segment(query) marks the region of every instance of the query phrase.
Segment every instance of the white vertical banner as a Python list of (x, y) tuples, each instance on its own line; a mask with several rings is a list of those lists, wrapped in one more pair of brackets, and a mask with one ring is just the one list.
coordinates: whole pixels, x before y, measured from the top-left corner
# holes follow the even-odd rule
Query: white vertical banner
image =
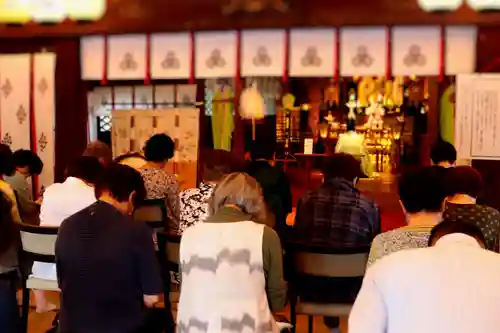
[(452, 26), (446, 27), (445, 46), (445, 65), (446, 75), (470, 74), (475, 72), (476, 60), (477, 26)]
[(133, 94), (134, 96), (133, 87), (131, 86), (119, 86), (113, 88), (113, 94), (114, 102), (113, 100), (114, 109), (117, 110), (129, 110), (133, 108)]
[(162, 108), (173, 107), (175, 103), (176, 96), (175, 95), (175, 89), (173, 85), (158, 85), (160, 86), (155, 86), (155, 92), (154, 96), (156, 107), (162, 109)]
[(30, 84), (30, 54), (17, 54), (15, 55), (0, 55), (0, 110), (1, 142), (9, 146), (14, 151), (20, 149), (31, 149), (30, 139), (31, 135), (30, 130), (30, 94), (29, 90)]
[(241, 37), (241, 75), (244, 77), (254, 77), (263, 76), (267, 77), (274, 76), (282, 76), (285, 68), (285, 34), (284, 30), (253, 30), (251, 31), (243, 31)]
[(186, 79), (190, 77), (191, 69), (191, 54), (190, 37), (189, 33), (165, 33), (163, 34), (155, 34), (151, 35), (151, 75), (153, 79)]
[(145, 109), (152, 108), (153, 104), (153, 86), (135, 86), (134, 89), (134, 108), (139, 109)]
[(376, 76), (385, 75), (387, 68), (387, 37), (386, 28), (382, 27), (370, 27), (368, 28), (342, 28), (340, 32), (340, 74), (343, 76)]
[(434, 76), (440, 74), (441, 34), (439, 26), (435, 26), (419, 27), (410, 26), (406, 27), (394, 27), (392, 31), (392, 71), (394, 76), (408, 76), (412, 75), (423, 76)]
[(101, 80), (104, 72), (105, 42), (103, 36), (89, 36), (80, 38), (80, 52), (81, 74), (83, 80)]
[(312, 28), (310, 29), (292, 29), (290, 32), (290, 40), (289, 57), (290, 61), (289, 68), (289, 75), (292, 77), (332, 77), (335, 73), (335, 61), (336, 55), (335, 53), (336, 39), (335, 29), (318, 29)]
[(201, 32), (196, 34), (195, 39), (196, 50), (195, 63), (195, 74), (197, 78), (211, 78), (232, 77), (235, 75), (237, 66), (237, 36), (235, 31), (223, 31), (219, 32)]
[(108, 37), (108, 57), (107, 61), (108, 75), (108, 79), (113, 80), (125, 80), (144, 79), (146, 74), (146, 35), (124, 35), (122, 36), (112, 36)]
[(33, 93), (36, 142), (36, 152), (43, 162), (44, 166), (43, 170), (38, 179), (38, 187), (35, 192), (38, 193), (54, 182), (55, 150), (55, 77), (56, 53), (41, 53), (34, 55), (34, 88)]

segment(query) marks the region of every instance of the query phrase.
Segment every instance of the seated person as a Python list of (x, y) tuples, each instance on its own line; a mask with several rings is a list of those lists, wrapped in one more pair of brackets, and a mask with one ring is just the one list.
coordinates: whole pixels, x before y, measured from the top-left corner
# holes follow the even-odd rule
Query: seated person
[(172, 233), (178, 233), (179, 229), (180, 211), (179, 185), (175, 175), (168, 173), (165, 169), (168, 162), (174, 155), (174, 151), (175, 145), (173, 140), (167, 134), (155, 134), (145, 143), (144, 154), (147, 161), (145, 165), (138, 169), (143, 178), (146, 189), (146, 200), (159, 199), (165, 199), (168, 222), (166, 230)]
[(12, 219), (17, 223), (21, 223), (22, 221), (19, 211), (16, 195), (14, 190), (11, 185), (6, 182), (4, 178), (11, 176), (15, 173), (15, 169), (13, 159), (13, 154), (11, 150), (8, 146), (4, 144), (0, 144), (0, 190), (2, 194), (4, 194), (11, 204), (11, 211)]
[(439, 141), (431, 148), (431, 159), (432, 165), (440, 166), (446, 168), (454, 167), (456, 164), (457, 156), (457, 152), (455, 148), (451, 143), (444, 141)]
[[(70, 163), (66, 171), (66, 180), (62, 183), (56, 183), (48, 187), (44, 193), (40, 211), (40, 226), (59, 227), (66, 218), (91, 205), (96, 201), (94, 185), (102, 172), (102, 167), (98, 160), (94, 157), (83, 156)], [(32, 273), (34, 277), (47, 280), (57, 280), (56, 267), (54, 264), (39, 262), (35, 262), (32, 269)], [(36, 312), (45, 312), (55, 309), (55, 305), (47, 303), (44, 290), (35, 290), (36, 308)]]
[(223, 150), (211, 150), (208, 152), (204, 153), (203, 164), (203, 180), (197, 188), (184, 190), (180, 195), (180, 221), (179, 232), (183, 233), (187, 228), (204, 221), (208, 215), (208, 203), (217, 184), (223, 177), (231, 173), (234, 169), (232, 161), (233, 157), (231, 153)]
[[(265, 201), (271, 213), (274, 214), (274, 228), (282, 240), (288, 238), (290, 231), (286, 223), (286, 217), (292, 210), (292, 198), (290, 184), (287, 176), (282, 169), (271, 164), (271, 162), (274, 158), (274, 150), (264, 145), (253, 144), (250, 153), (251, 160), (247, 168), (247, 173), (258, 181), (263, 191)], [(272, 218), (268, 225), (272, 225)]]
[(137, 170), (144, 166), (146, 163), (144, 156), (139, 153), (127, 153), (117, 157), (114, 161), (121, 164), (129, 166)]
[(43, 163), (37, 154), (29, 150), (20, 149), (13, 153), (13, 160), (16, 171), (12, 176), (6, 177), (5, 181), (11, 185), (16, 194), (20, 216), (24, 223), (39, 225), (39, 208), (33, 199), (33, 193), (31, 185), (28, 182), (28, 178), (41, 174), (43, 167)]
[(244, 173), (233, 173), (221, 180), (215, 190), (209, 204), (209, 218), (203, 223), (198, 223), (184, 231), (181, 242), (180, 255), (182, 278), (182, 286), (178, 308), (177, 325), (179, 332), (188, 332), (194, 318), (206, 328), (197, 331), (220, 332), (235, 331), (236, 324), (249, 317), (255, 332), (280, 332), (271, 312), (283, 311), (287, 297), (286, 285), (283, 279), (282, 250), (279, 237), (275, 231), (263, 224), (266, 220), (266, 207), (262, 195), (262, 191), (256, 180)]
[(437, 224), (441, 222), (444, 208), (444, 203), (447, 193), (443, 179), (444, 175), (448, 170), (445, 170), (440, 167), (423, 167), (413, 171), (407, 172), (402, 175), (398, 183), (400, 200), (406, 219), (407, 225), (403, 227), (383, 233), (374, 238), (371, 248), (368, 263), (368, 267), (384, 256), (403, 249), (413, 248), (426, 247), (431, 230)]
[(61, 292), (61, 307), (59, 321), (59, 333), (103, 332), (110, 333), (161, 333), (164, 327), (150, 326), (157, 311), (150, 310), (158, 303), (162, 288), (161, 275), (150, 230), (146, 224), (134, 222), (131, 215), (137, 203), (145, 198), (145, 190), (142, 178), (138, 172), (130, 167), (112, 163), (105, 170), (96, 187), (97, 202), (64, 220), (60, 227), (55, 249), (58, 279)]
[(390, 255), (380, 260), (367, 270), (361, 289), (349, 317), (349, 333), (382, 333), (393, 332), (416, 333), (442, 333), (446, 332), (461, 333), (479, 332), (484, 333), (498, 333), (500, 325), (500, 317), (497, 312), (500, 307), (500, 290), (497, 285), (500, 278), (500, 255), (484, 249), (484, 237), (478, 228), (469, 224), (456, 221), (443, 221), (432, 229), (430, 240), (431, 247), (401, 251)]
[(444, 218), (455, 221), (456, 220), (472, 224), (478, 227), (484, 235), (486, 240), (486, 248), (493, 251), (498, 251), (499, 246), (500, 220), (500, 213), (495, 209), (491, 207), (477, 204), (476, 201), (483, 190), (483, 181), (480, 173), (472, 167), (466, 166), (459, 166), (450, 170), (447, 177), (447, 185), (450, 196), (447, 199), (444, 214)]
[(104, 167), (111, 163), (113, 159), (112, 149), (105, 143), (101, 141), (94, 141), (89, 143), (82, 156), (89, 156), (97, 158)]
[(373, 166), (369, 155), (366, 148), (364, 136), (365, 135), (356, 133), (355, 128), (355, 122), (349, 122), (347, 128), (347, 133), (341, 134), (337, 142), (335, 149), (335, 153), (342, 153), (349, 154), (353, 156), (361, 162), (361, 168), (366, 176), (371, 177), (373, 173)]
[(323, 166), (324, 182), (320, 187), (305, 194), (299, 200), (296, 211), (295, 224), (293, 230), (293, 239), (313, 245), (329, 246), (336, 249), (369, 247), (374, 237), (380, 233), (380, 218), (378, 206), (374, 201), (362, 195), (355, 186), (360, 177), (367, 177), (361, 170), (360, 162), (351, 155), (340, 153), (325, 159)]
[[(295, 224), (293, 230), (293, 240), (309, 244), (324, 246), (334, 249), (359, 249), (366, 252), (372, 241), (381, 231), (379, 208), (374, 201), (362, 195), (355, 186), (359, 178), (367, 176), (361, 171), (361, 162), (351, 155), (340, 153), (326, 159), (323, 166), (324, 182), (320, 187), (305, 194), (299, 201), (296, 212)], [(316, 302), (353, 302), (361, 284), (361, 279), (350, 279), (345, 281), (317, 279), (313, 278), (304, 283), (311, 293), (306, 298)], [(329, 328), (331, 332), (339, 332), (339, 319), (335, 317), (324, 317), (325, 323)], [(336, 290), (332, 295), (328, 290)]]
[(11, 333), (20, 333), (21, 331), (18, 303), (17, 302), (17, 296), (18, 280), (17, 276), (18, 264), (18, 254), (20, 246), (20, 237), (19, 230), (16, 226), (11, 214), (11, 203), (7, 196), (0, 192), (0, 326), (2, 332)]

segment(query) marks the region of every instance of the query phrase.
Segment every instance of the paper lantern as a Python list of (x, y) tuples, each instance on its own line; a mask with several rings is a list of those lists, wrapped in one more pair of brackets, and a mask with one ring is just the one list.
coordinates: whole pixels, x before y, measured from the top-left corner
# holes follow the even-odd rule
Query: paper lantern
[(466, 0), (466, 3), (473, 9), (477, 11), (492, 10), (500, 10), (500, 0)]
[(265, 110), (265, 103), (263, 98), (261, 94), (258, 90), (255, 84), (254, 84), (244, 90), (241, 94), (240, 101), (240, 115), (242, 118), (255, 120), (264, 118)]

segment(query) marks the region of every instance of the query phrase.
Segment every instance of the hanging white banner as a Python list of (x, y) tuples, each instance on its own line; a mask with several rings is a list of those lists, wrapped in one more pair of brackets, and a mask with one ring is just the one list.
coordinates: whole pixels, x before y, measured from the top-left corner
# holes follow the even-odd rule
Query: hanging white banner
[(86, 37), (82, 37), (80, 40), (80, 52), (81, 74), (83, 80), (101, 80), (103, 75), (105, 62), (104, 59), (105, 55), (104, 46), (104, 37), (100, 36), (90, 36)]
[(151, 37), (151, 75), (153, 79), (186, 79), (190, 77), (191, 67), (191, 55), (190, 38), (189, 33), (166, 33), (164, 34), (153, 34)]
[(144, 79), (146, 74), (146, 35), (124, 35), (122, 36), (114, 36), (108, 37), (108, 57), (107, 61), (108, 75), (108, 79), (113, 80), (125, 80)]
[(445, 65), (446, 75), (468, 74), (475, 72), (476, 60), (477, 26), (453, 26), (451, 27), (446, 27), (445, 48), (445, 58), (446, 62)]
[(241, 74), (243, 77), (272, 76), (282, 76), (285, 68), (285, 32), (282, 30), (255, 30), (251, 31), (243, 31), (241, 38)]
[(382, 27), (373, 27), (371, 28), (342, 28), (340, 34), (340, 74), (343, 76), (379, 76), (385, 74), (387, 67), (387, 38), (386, 29)]
[(335, 29), (293, 29), (290, 31), (289, 68), (289, 75), (293, 77), (332, 77), (335, 73), (335, 47), (336, 43), (335, 36)]
[(439, 26), (435, 26), (417, 27), (419, 28), (409, 27), (394, 27), (392, 30), (392, 72), (394, 76), (408, 76), (412, 75), (423, 76), (432, 76), (440, 74), (441, 35)]
[(195, 61), (195, 73), (197, 78), (210, 78), (233, 77), (235, 76), (237, 65), (237, 50), (236, 31), (228, 31), (226, 32), (205, 32), (197, 33), (195, 37), (196, 52)]
[(1, 142), (9, 146), (14, 151), (20, 149), (31, 149), (30, 138), (31, 138), (30, 123), (30, 58), (31, 54), (18, 54), (14, 55), (0, 55), (0, 122), (2, 139)]
[(56, 53), (42, 53), (34, 55), (34, 111), (36, 142), (36, 152), (44, 164), (43, 170), (38, 179), (38, 187), (35, 193), (40, 193), (45, 188), (54, 182), (55, 150), (55, 77)]

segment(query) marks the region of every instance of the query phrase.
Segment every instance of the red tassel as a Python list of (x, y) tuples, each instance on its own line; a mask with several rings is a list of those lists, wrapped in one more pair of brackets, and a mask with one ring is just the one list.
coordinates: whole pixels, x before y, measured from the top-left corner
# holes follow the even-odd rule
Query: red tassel
[(235, 80), (235, 85), (236, 89), (239, 89), (241, 81), (241, 35), (241, 31), (238, 30), (236, 33), (236, 59)]
[(334, 78), (335, 82), (338, 82), (340, 77), (340, 28), (336, 28), (334, 36), (334, 54), (335, 58), (334, 63)]
[[(36, 131), (35, 106), (35, 55), (31, 53), (30, 58), (30, 71), (29, 100), (29, 108), (30, 130), (30, 137), (31, 149), (36, 155), (38, 148), (37, 135)], [(34, 198), (38, 199), (39, 195), (38, 186), (38, 175), (35, 175), (32, 177), (33, 195)]]
[(289, 51), (290, 35), (289, 30), (285, 30), (284, 41), (284, 66), (282, 78), (282, 82), (285, 83), (288, 81), (289, 60)]
[(440, 29), (440, 66), (439, 79), (438, 77), (439, 82), (443, 82), (445, 75), (445, 64), (446, 60), (445, 56), (446, 48), (446, 30), (445, 26), (441, 26)]
[(104, 37), (104, 43), (103, 62), (103, 73), (101, 81), (101, 85), (107, 85), (108, 81), (107, 77), (108, 75), (108, 70), (107, 66), (108, 62), (108, 56), (109, 48), (108, 37), (106, 34)]
[(146, 65), (145, 72), (145, 77), (144, 84), (148, 86), (151, 82), (151, 35), (148, 33), (146, 36), (146, 57), (145, 61)]
[(392, 29), (389, 25), (386, 29), (387, 47), (387, 55), (386, 74), (386, 80), (390, 80), (392, 76)]
[(190, 59), (190, 73), (189, 82), (190, 84), (194, 84), (195, 82), (195, 35), (193, 31), (191, 31), (190, 34), (190, 52), (191, 50)]

